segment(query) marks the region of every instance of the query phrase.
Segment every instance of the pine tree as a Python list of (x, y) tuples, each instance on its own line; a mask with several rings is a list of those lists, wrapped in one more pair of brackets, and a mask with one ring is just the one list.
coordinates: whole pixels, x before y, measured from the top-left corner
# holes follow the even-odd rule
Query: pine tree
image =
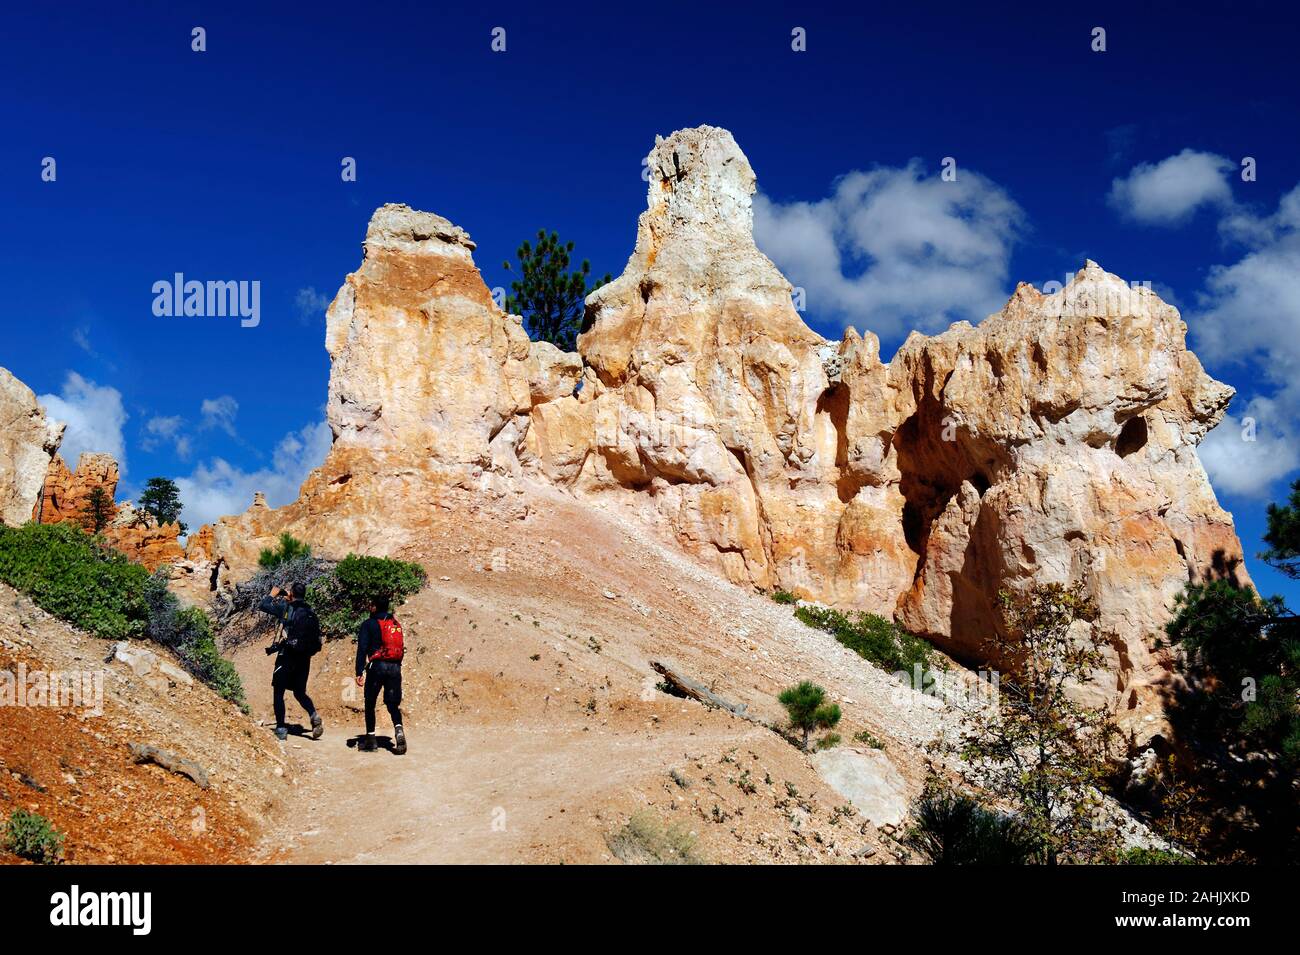
[(182, 506), (178, 486), (171, 479), (160, 477), (149, 478), (139, 498), (139, 507), (153, 516), (159, 524), (178, 523), (182, 535), (187, 532), (187, 525), (180, 521)]
[(1267, 511), (1268, 530), (1263, 538), (1270, 548), (1261, 554), (1261, 558), (1287, 576), (1296, 579), (1300, 579), (1300, 479), (1296, 479), (1292, 486), (1287, 505), (1270, 504)]
[(258, 562), (260, 567), (267, 569), (272, 569), (286, 563), (311, 556), (311, 546), (283, 531), (279, 538), (278, 546), (274, 548), (265, 548), (260, 551)]
[[(506, 311), (522, 315), (531, 338), (552, 343), (564, 351), (574, 351), (584, 311), (584, 300), (589, 293), (612, 280), (609, 273), (589, 286), (591, 263), (584, 259), (578, 271), (569, 271), (574, 242), (561, 243), (555, 231), (548, 233), (544, 229), (538, 231), (536, 247), (526, 239), (517, 250), (519, 279), (511, 282), (512, 294), (505, 299)], [(508, 271), (515, 272), (508, 260), (502, 266)]]
[(1093, 627), (1081, 635), (1073, 623), (1094, 619), (1096, 610), (1080, 589), (1050, 583), (1016, 595), (1003, 590), (999, 597), (1008, 637), (988, 641), (989, 658), (1014, 660), (1015, 671), (1000, 678), (997, 706), (977, 706), (964, 715), (962, 739), (956, 748), (968, 783), (1014, 805), (1018, 819), (1034, 842), (1036, 862), (1052, 865), (1064, 857), (1076, 862), (1103, 859), (1114, 846), (1114, 832), (1097, 819), (1102, 806), (1101, 791), (1115, 750), (1117, 731), (1105, 707), (1087, 707), (1073, 700), (1071, 688), (1091, 682), (1102, 663), (1103, 636)]
[(778, 701), (786, 708), (792, 728), (802, 732), (803, 749), (808, 750), (810, 731), (819, 728), (833, 728), (841, 719), (841, 711), (839, 705), (825, 703), (825, 690), (808, 681), (804, 681), (794, 687), (787, 688), (778, 697)]
[(114, 515), (114, 503), (102, 486), (95, 486), (90, 492), (86, 500), (82, 506), (80, 515), (82, 526), (91, 533), (99, 534), (107, 525)]

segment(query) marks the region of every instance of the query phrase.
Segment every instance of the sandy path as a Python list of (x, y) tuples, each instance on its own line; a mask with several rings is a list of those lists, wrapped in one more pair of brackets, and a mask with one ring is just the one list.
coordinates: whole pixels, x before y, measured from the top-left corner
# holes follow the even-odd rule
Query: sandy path
[[(695, 733), (660, 733), (650, 738), (531, 727), (453, 727), (444, 725), (412, 730), (407, 755), (399, 757), (386, 750), (363, 754), (350, 745), (347, 730), (337, 729), (316, 742), (302, 740), (299, 753), (307, 768), (293, 827), (281, 831), (285, 843), (273, 858), (288, 863), (508, 863), (578, 851), (574, 842), (587, 842), (593, 815), (589, 807), (612, 789), (629, 786), (707, 742)], [(768, 734), (737, 722), (732, 740), (708, 739), (708, 745), (754, 741)]]

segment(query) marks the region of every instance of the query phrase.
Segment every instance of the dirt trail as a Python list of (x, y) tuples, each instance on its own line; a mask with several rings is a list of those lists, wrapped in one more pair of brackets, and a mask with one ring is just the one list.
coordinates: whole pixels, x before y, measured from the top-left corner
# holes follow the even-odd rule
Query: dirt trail
[(611, 787), (630, 785), (661, 767), (664, 760), (693, 744), (691, 739), (666, 738), (651, 748), (630, 740), (611, 746), (592, 746), (582, 733), (558, 734), (543, 729), (438, 727), (411, 732), (409, 753), (399, 758), (390, 752), (358, 753), (339, 732), (310, 745), (311, 774), (301, 793), (306, 823), (271, 857), (276, 861), (303, 863), (510, 863), (541, 856), (540, 861), (601, 861), (600, 857), (578, 859), (566, 853), (586, 854), (584, 807)]
[[(843, 812), (847, 801), (824, 783), (808, 757), (766, 726), (657, 691), (650, 660), (667, 660), (761, 720), (778, 721), (777, 692), (802, 678), (819, 681), (844, 708), (843, 745), (864, 728), (880, 739), (910, 788), (918, 789), (925, 770), (921, 747), (941, 725), (933, 700), (902, 700), (890, 677), (792, 617), (789, 608), (731, 585), (616, 513), (595, 511), (554, 493), (534, 502), (522, 520), (515, 509), (437, 514), (415, 555), (430, 569), (430, 586), (399, 611), (408, 633), (403, 706), (411, 752), (362, 754), (346, 744), (364, 726), (356, 691), (350, 686), (353, 646), (341, 640), (316, 658), (310, 691), (328, 722), (321, 741), (291, 737), (284, 747), (294, 774), (292, 809), (263, 845), (269, 861), (316, 863), (471, 862), (613, 862), (607, 839), (638, 813), (690, 833), (710, 861), (853, 861), (857, 851), (882, 844), (872, 823)], [(268, 664), (257, 647), (235, 654), (257, 717), (269, 718)], [(378, 733), (391, 732), (381, 706)]]

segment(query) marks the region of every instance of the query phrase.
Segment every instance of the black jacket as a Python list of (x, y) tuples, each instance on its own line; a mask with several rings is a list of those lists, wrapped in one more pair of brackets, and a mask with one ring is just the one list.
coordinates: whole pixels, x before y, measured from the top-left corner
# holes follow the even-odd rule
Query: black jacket
[(280, 661), (304, 662), (321, 649), (321, 637), (319, 621), (313, 610), (302, 600), (285, 601), (268, 596), (260, 602), (258, 609), (273, 616), (282, 623), (285, 635), (279, 642)]
[(368, 657), (379, 650), (382, 645), (382, 638), (379, 619), (392, 619), (392, 613), (382, 615), (372, 615), (360, 625), (357, 636), (356, 675), (360, 676), (365, 670)]

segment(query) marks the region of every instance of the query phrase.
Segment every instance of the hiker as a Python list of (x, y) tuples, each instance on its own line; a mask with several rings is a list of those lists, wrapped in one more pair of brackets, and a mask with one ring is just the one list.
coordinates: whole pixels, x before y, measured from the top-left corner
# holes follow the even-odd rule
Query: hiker
[(362, 623), (358, 631), (356, 663), (356, 683), (364, 689), (366, 732), (359, 744), (360, 751), (375, 751), (375, 705), (381, 688), (384, 695), (384, 703), (394, 725), (394, 752), (398, 755), (406, 754), (407, 747), (400, 709), (402, 690), (401, 664), (404, 653), (404, 638), (401, 625), (390, 612), (390, 599), (386, 596), (379, 596), (371, 601), (369, 618)]
[(274, 585), (257, 609), (276, 618), (282, 625), (281, 637), (266, 648), (266, 654), (276, 653), (272, 684), (276, 736), (282, 741), (287, 738), (284, 695), (287, 689), (311, 718), (311, 739), (319, 739), (323, 733), (323, 722), (306, 690), (310, 667), (310, 658), (321, 649), (320, 625), (317, 616), (304, 601), (306, 590), (304, 583), (294, 581), (289, 591)]

